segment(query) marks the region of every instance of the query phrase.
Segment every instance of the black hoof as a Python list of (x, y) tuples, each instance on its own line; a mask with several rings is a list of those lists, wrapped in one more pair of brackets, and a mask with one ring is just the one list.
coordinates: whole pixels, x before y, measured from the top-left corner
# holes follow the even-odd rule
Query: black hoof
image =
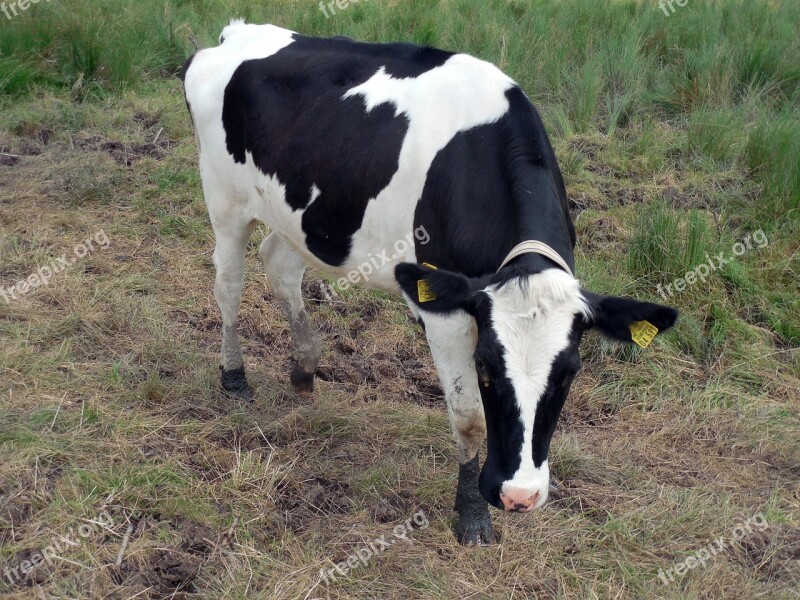
[(459, 521), (456, 527), (456, 533), (458, 541), (463, 545), (490, 545), (496, 542), (490, 515), (487, 508), (486, 514), (480, 516), (474, 515), (459, 518)]
[(314, 387), (314, 374), (306, 372), (297, 364), (295, 364), (292, 369), (290, 376), (290, 380), (294, 390), (299, 395), (308, 397), (312, 395)]
[(252, 401), (253, 397), (252, 390), (247, 381), (244, 368), (226, 370), (220, 366), (221, 374), (221, 381), (223, 390), (229, 395), (240, 400)]
[(459, 519), (456, 528), (457, 540), (464, 545), (487, 545), (495, 542), (488, 502), (481, 496), (478, 486), (478, 481), (480, 473), (479, 458), (477, 454), (472, 460), (459, 466), (459, 476), (455, 507), (459, 514)]

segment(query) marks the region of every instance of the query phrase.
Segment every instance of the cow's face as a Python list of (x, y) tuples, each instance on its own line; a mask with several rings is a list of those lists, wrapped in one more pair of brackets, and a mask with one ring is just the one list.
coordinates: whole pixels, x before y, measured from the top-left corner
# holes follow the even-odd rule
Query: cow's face
[[(675, 309), (629, 299), (599, 296), (581, 289), (577, 280), (560, 269), (549, 269), (541, 273), (519, 277), (497, 285), (488, 280), (472, 280), (451, 272), (430, 270), (417, 265), (403, 264), (396, 268), (397, 280), (406, 293), (421, 309), (436, 313), (448, 313), (463, 309), (475, 318), (478, 333), (474, 362), (486, 420), (488, 453), (480, 477), (480, 491), (487, 501), (499, 509), (525, 512), (541, 506), (547, 499), (549, 484), (548, 450), (557, 421), (571, 385), (581, 366), (578, 346), (584, 330), (596, 326), (607, 335), (621, 341), (631, 342), (630, 324), (647, 320), (661, 332), (671, 327), (677, 317)], [(418, 297), (420, 280), (424, 280), (424, 303)]]
[(494, 506), (508, 510), (529, 511), (545, 503), (549, 486), (548, 450), (554, 429), (571, 384), (581, 365), (578, 344), (590, 314), (587, 302), (582, 295), (577, 281), (561, 270), (553, 269), (522, 279), (515, 279), (502, 286), (490, 286), (472, 295), (468, 307), (477, 322), (478, 339), (474, 356), (487, 425), (488, 455), (480, 477), (481, 494)]

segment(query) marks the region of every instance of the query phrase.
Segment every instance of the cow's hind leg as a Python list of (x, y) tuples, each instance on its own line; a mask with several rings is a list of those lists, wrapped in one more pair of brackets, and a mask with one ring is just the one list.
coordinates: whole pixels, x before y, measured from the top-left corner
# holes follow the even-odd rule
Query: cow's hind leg
[(295, 252), (273, 232), (262, 243), (259, 251), (271, 288), (280, 301), (290, 327), (294, 348), (294, 365), (290, 376), (292, 385), (297, 393), (308, 396), (313, 390), (313, 380), (320, 358), (320, 348), (307, 316), (302, 298), (301, 287), (305, 266), (301, 257)]
[(487, 544), (495, 542), (488, 503), (480, 494), (478, 483), (480, 473), (479, 450), (486, 436), (486, 425), (473, 358), (476, 336), (474, 320), (466, 315), (441, 316), (423, 312), (422, 316), (430, 348), (445, 394), (451, 424), (458, 448), (459, 475), (455, 506), (459, 516), (456, 532), (459, 541), (463, 544)]
[(216, 269), (215, 296), (222, 315), (223, 327), (223, 335), (221, 357), (221, 378), (223, 390), (234, 396), (246, 400), (252, 400), (252, 392), (246, 378), (242, 354), (239, 343), (236, 321), (240, 305), (243, 285), (246, 246), (254, 227), (254, 222), (236, 222), (235, 218), (230, 217), (224, 220), (213, 219), (216, 242), (213, 258)]

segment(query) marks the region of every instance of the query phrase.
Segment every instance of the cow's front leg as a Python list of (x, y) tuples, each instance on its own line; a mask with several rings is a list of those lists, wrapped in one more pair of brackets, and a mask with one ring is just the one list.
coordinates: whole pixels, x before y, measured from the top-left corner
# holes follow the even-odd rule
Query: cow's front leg
[(451, 425), (458, 448), (459, 475), (455, 506), (458, 512), (457, 537), (462, 544), (490, 544), (495, 540), (487, 501), (481, 495), (477, 484), (480, 472), (479, 450), (486, 436), (486, 427), (473, 356), (477, 337), (474, 319), (468, 315), (460, 313), (449, 316), (442, 316), (421, 312), (430, 348), (445, 394)]
[(280, 301), (290, 327), (294, 348), (293, 359), (294, 363), (290, 377), (293, 387), (298, 394), (309, 395), (313, 392), (313, 380), (320, 358), (320, 348), (315, 334), (311, 326), (303, 303), (301, 287), (305, 266), (301, 257), (295, 252), (273, 232), (262, 243), (259, 251), (271, 288)]
[(479, 452), (472, 459), (465, 463), (459, 465), (459, 475), (455, 506), (459, 514), (459, 522), (457, 528), (457, 535), (460, 542), (465, 545), (478, 544), (492, 544), (495, 540), (487, 502), (481, 495), (478, 486), (480, 471)]

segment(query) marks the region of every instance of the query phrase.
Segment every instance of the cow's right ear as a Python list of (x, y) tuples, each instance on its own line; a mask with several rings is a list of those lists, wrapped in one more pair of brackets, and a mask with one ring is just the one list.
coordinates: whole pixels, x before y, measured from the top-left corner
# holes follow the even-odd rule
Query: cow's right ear
[(401, 263), (395, 267), (395, 277), (404, 292), (420, 309), (431, 312), (445, 314), (461, 309), (466, 310), (469, 298), (472, 292), (471, 280), (465, 276), (452, 272), (411, 263)]

